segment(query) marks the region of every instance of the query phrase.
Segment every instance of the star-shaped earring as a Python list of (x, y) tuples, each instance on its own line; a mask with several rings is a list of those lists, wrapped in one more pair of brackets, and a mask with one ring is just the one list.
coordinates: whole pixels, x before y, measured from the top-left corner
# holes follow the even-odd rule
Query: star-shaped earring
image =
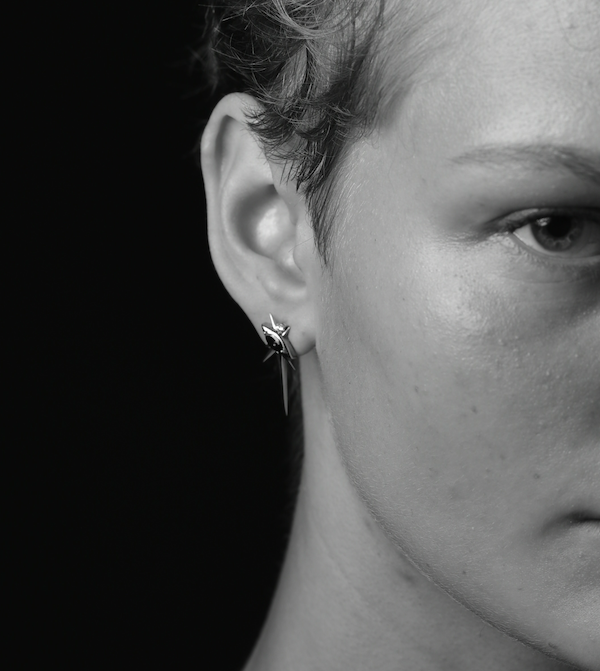
[(272, 315), (269, 314), (271, 324), (265, 323), (261, 325), (267, 346), (270, 348), (263, 360), (266, 361), (275, 354), (278, 355), (278, 363), (280, 371), (282, 384), (284, 408), (287, 416), (288, 412), (288, 365), (294, 370), (296, 369), (292, 361), (298, 357), (292, 344), (287, 337), (291, 327), (281, 323), (276, 323)]

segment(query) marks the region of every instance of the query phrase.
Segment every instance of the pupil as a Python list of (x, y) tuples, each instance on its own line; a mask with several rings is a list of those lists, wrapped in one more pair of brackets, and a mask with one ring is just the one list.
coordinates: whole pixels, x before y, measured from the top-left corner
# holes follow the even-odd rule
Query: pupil
[(550, 251), (565, 251), (573, 247), (583, 232), (583, 228), (581, 224), (571, 216), (565, 215), (557, 215), (540, 219), (538, 224), (533, 224), (531, 229), (534, 236), (537, 241), (541, 246)]
[(571, 230), (572, 226), (572, 220), (565, 216), (554, 216), (547, 219), (548, 223), (543, 227), (545, 232), (550, 236), (554, 238), (561, 238), (567, 236)]

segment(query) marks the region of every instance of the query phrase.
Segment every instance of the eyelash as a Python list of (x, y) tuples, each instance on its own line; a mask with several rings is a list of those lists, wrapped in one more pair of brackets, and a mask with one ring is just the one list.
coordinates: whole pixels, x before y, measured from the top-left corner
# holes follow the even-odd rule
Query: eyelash
[(553, 265), (557, 264), (570, 265), (597, 265), (600, 258), (600, 253), (589, 256), (570, 256), (566, 253), (562, 254), (558, 252), (554, 253), (550, 251), (542, 252), (527, 244), (514, 235), (516, 231), (533, 224), (544, 219), (555, 217), (570, 217), (574, 219), (584, 219), (589, 222), (594, 222), (600, 228), (600, 212), (580, 209), (538, 209), (522, 211), (509, 215), (498, 222), (500, 228), (499, 232), (504, 235), (509, 234), (519, 247), (539, 260), (545, 261)]

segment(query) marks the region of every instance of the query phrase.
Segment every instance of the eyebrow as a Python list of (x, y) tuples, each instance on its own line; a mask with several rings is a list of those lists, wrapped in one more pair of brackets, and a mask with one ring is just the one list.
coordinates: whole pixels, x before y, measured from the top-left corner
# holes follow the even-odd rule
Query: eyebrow
[(600, 186), (600, 153), (573, 147), (549, 144), (535, 144), (529, 145), (518, 144), (514, 145), (484, 145), (468, 151), (452, 159), (453, 163), (460, 165), (480, 165), (494, 167), (505, 167), (509, 164), (517, 164), (537, 170), (551, 170), (559, 169), (566, 170), (581, 179), (590, 182), (595, 186)]

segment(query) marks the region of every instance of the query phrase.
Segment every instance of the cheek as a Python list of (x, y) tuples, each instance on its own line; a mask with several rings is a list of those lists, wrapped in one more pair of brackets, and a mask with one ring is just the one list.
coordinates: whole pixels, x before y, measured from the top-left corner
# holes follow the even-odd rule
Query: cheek
[[(580, 486), (589, 488), (588, 464), (597, 462), (599, 383), (600, 373), (597, 355), (598, 314), (583, 309), (581, 304), (558, 304), (551, 299), (552, 289), (498, 279), (486, 255), (462, 251), (427, 240), (402, 249), (390, 243), (381, 245), (373, 235), (369, 240), (347, 241), (343, 268), (333, 284), (327, 307), (328, 330), (322, 364), (338, 442), (354, 481), (398, 543), (418, 562), (424, 547), (434, 555), (443, 549), (445, 556), (494, 555), (504, 543), (538, 534), (551, 509)], [(391, 231), (381, 239), (392, 240)]]
[[(448, 432), (448, 441), (461, 446), (461, 458), (501, 460), (517, 478), (526, 468), (529, 474), (556, 463), (557, 476), (563, 457), (587, 452), (588, 458), (597, 452), (600, 423), (600, 360), (597, 355), (600, 326), (597, 289), (582, 291), (572, 283), (524, 281), (512, 266), (507, 272), (505, 260), (492, 246), (480, 250), (430, 246), (426, 253), (421, 253), (413, 269), (417, 277), (409, 322), (419, 324), (418, 329), (406, 329), (422, 381), (419, 391), (421, 409)], [(523, 498), (531, 501), (531, 489), (527, 487)], [(481, 443), (487, 444), (492, 450), (481, 450)], [(510, 476), (502, 469), (503, 478)]]

